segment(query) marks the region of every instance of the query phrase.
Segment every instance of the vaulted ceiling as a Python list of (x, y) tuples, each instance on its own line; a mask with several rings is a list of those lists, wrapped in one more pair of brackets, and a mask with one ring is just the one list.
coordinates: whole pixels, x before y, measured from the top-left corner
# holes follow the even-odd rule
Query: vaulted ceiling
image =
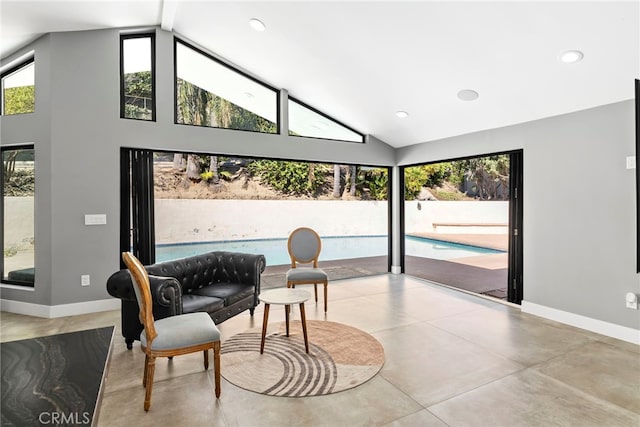
[[(399, 147), (543, 118), (634, 98), (633, 80), (640, 77), (640, 1), (539, 2), (505, 1), (484, 2), (424, 1), (192, 1), (188, 0), (62, 1), (0, 0), (0, 54), (3, 58), (44, 33), (106, 28), (161, 26), (201, 46), (274, 87), (287, 89), (291, 95), (359, 131), (372, 135), (393, 146)], [(583, 60), (565, 64), (560, 57), (567, 50), (580, 50)], [(464, 89), (478, 93), (476, 100), (461, 100), (457, 94)], [(266, 25), (265, 31), (255, 31), (248, 22), (255, 17)], [(404, 118), (396, 117), (399, 110), (409, 114)]]

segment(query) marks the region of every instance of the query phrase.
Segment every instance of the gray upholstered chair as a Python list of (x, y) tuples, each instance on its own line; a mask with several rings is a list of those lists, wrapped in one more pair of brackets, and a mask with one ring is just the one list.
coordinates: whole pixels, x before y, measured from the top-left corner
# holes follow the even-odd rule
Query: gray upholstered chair
[[(293, 231), (288, 238), (288, 250), (291, 260), (291, 267), (286, 274), (287, 287), (294, 287), (300, 284), (313, 284), (316, 304), (318, 300), (317, 284), (321, 282), (324, 286), (324, 311), (327, 312), (327, 295), (328, 277), (325, 271), (318, 267), (318, 260), (322, 245), (319, 235), (312, 228), (300, 227)], [(309, 264), (312, 263), (312, 267), (299, 267), (298, 264)]]
[(160, 357), (170, 357), (202, 351), (204, 351), (204, 366), (207, 370), (209, 363), (208, 350), (213, 348), (215, 375), (215, 392), (216, 398), (220, 396), (220, 333), (210, 316), (204, 312), (197, 312), (167, 317), (154, 321), (152, 310), (152, 304), (148, 273), (138, 259), (129, 252), (123, 252), (122, 257), (130, 272), (137, 300), (140, 307), (140, 320), (144, 327), (140, 336), (141, 348), (145, 355), (145, 364), (143, 378), (143, 385), (146, 389), (144, 404), (144, 410), (149, 411), (155, 367), (155, 358)]

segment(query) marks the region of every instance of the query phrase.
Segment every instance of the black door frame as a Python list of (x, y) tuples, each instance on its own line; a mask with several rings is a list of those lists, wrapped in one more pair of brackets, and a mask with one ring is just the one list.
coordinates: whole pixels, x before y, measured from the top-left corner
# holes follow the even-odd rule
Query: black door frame
[(520, 305), (523, 298), (523, 193), (523, 150), (518, 150), (510, 153), (510, 173), (509, 192), (510, 196), (509, 201), (509, 241), (508, 288), (508, 301)]
[(523, 149), (485, 154), (449, 159), (404, 165), (399, 168), (398, 176), (400, 188), (399, 222), (400, 228), (400, 263), (401, 273), (405, 273), (405, 210), (404, 206), (405, 198), (405, 168), (409, 167), (455, 161), (506, 154), (510, 155), (509, 206), (509, 240), (508, 281), (507, 285), (508, 293), (507, 300), (512, 303), (521, 304), (523, 296), (523, 205)]

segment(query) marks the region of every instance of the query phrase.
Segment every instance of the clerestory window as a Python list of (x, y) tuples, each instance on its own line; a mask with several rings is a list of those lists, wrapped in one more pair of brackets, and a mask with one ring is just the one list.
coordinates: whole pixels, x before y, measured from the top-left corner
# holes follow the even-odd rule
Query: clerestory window
[(155, 34), (128, 34), (121, 36), (121, 110), (120, 114), (121, 118), (155, 121), (156, 110), (155, 105)]
[(364, 142), (364, 136), (345, 125), (340, 123), (334, 119), (293, 98), (289, 97), (288, 102), (289, 135), (296, 136), (327, 139), (354, 142)]
[(278, 91), (223, 63), (202, 51), (175, 38), (175, 123), (183, 124), (278, 134)]

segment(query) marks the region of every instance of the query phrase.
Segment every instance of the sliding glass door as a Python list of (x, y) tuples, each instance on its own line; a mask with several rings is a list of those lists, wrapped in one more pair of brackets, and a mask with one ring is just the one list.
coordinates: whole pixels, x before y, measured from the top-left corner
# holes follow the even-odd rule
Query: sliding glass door
[(216, 250), (265, 254), (268, 271), (288, 268), (290, 260), (287, 250), (288, 234), (299, 226), (311, 227), (320, 234), (323, 245), (319, 261), (332, 269), (333, 278), (385, 273), (389, 271), (390, 213), (389, 202), (389, 169), (356, 165), (334, 164), (176, 152), (155, 152), (122, 149), (122, 249), (131, 248), (145, 258), (145, 263), (160, 262)]

